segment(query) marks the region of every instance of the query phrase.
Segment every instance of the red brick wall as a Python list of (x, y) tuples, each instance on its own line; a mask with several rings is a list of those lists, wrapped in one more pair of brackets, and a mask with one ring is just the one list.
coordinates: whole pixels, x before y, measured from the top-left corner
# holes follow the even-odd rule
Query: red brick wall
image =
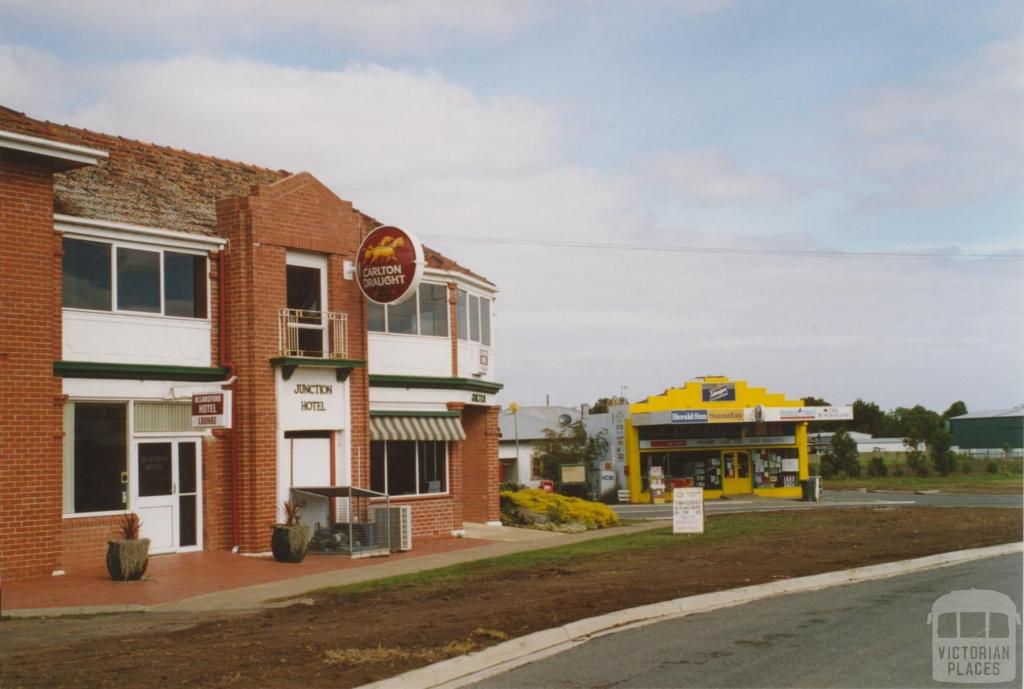
[(117, 516), (105, 516), (103, 517), (84, 517), (64, 520), (61, 528), (62, 538), (61, 560), (64, 571), (68, 572), (104, 568), (107, 546), (107, 540), (116, 537), (118, 524), (121, 518)]
[[(254, 187), (251, 196), (217, 202), (218, 226), (230, 242), (225, 261), (228, 309), (228, 358), (234, 363), (239, 377), (236, 390), (237, 420), (234, 436), (238, 445), (240, 538), (242, 551), (255, 552), (269, 550), (270, 528), (276, 517), (277, 424), (276, 420), (275, 373), (268, 360), (278, 355), (278, 313), (286, 305), (285, 278), (287, 250), (328, 254), (328, 310), (348, 313), (348, 358), (366, 360), (365, 304), (354, 280), (344, 281), (342, 271), (344, 259), (353, 261), (362, 236), (361, 219), (349, 203), (341, 200), (310, 175), (303, 173), (269, 186)], [(368, 485), (368, 393), (366, 369), (357, 369), (350, 377), (351, 421), (350, 438), (353, 450), (353, 482), (357, 485)]]
[(467, 438), (463, 443), (463, 468), (462, 473), (463, 493), (462, 500), (464, 520), (470, 522), (496, 521), (500, 519), (498, 488), (500, 481), (500, 465), (498, 459), (498, 412), (500, 407), (468, 405), (463, 409), (462, 422)]
[(62, 501), (62, 388), (60, 379), (53, 376), (52, 362), (61, 357), (61, 281), (50, 277), (61, 274), (61, 242), (53, 230), (53, 175), (36, 160), (12, 154), (0, 155), (0, 347), (0, 576), (5, 580), (47, 575), (60, 568)]

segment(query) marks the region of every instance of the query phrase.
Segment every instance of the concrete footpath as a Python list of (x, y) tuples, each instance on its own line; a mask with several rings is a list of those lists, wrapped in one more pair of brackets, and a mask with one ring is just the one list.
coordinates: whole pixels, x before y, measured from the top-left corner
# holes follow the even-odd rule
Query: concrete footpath
[[(600, 538), (632, 534), (665, 527), (664, 523), (652, 522), (575, 534), (562, 534), (534, 530), (476, 524), (465, 524), (467, 547), (417, 555), (415, 550), (401, 556), (358, 562), (358, 567), (333, 569), (306, 575), (293, 576), (255, 585), (242, 586), (150, 604), (132, 603), (77, 604), (54, 607), (9, 607), (11, 598), (6, 591), (3, 615), (14, 617), (52, 617), (56, 616), (124, 612), (184, 612), (188, 613), (233, 612), (279, 606), (285, 598), (288, 604), (307, 593), (324, 587), (344, 585), (408, 574), (494, 557), (539, 549), (564, 546)], [(243, 556), (223, 554), (225, 558), (217, 565), (230, 567), (232, 562), (241, 564), (250, 559)], [(108, 587), (135, 586), (137, 582), (126, 584), (107, 581), (101, 583)], [(59, 584), (55, 578), (37, 583), (42, 586)], [(279, 563), (267, 563), (267, 566), (290, 567)], [(219, 572), (213, 571), (203, 576), (217, 576)], [(311, 555), (306, 559), (332, 556)]]

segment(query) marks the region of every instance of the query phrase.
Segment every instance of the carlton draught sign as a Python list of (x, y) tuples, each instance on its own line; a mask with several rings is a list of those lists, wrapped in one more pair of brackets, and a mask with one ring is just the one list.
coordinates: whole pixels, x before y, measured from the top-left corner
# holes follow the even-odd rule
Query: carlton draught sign
[(414, 236), (396, 227), (382, 226), (371, 231), (364, 239), (360, 247), (357, 262), (357, 281), (362, 292), (370, 301), (380, 304), (393, 304), (401, 302), (414, 295), (422, 276), (425, 262), (422, 246)]

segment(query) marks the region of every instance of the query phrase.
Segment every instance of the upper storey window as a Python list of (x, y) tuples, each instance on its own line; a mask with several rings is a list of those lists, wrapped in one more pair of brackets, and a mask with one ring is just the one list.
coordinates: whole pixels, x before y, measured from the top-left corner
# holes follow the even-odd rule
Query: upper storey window
[(448, 291), (446, 285), (422, 282), (416, 295), (399, 304), (383, 305), (368, 302), (368, 331), (445, 337), (449, 336), (448, 321)]
[(491, 346), (491, 302), (489, 298), (477, 296), (460, 289), (457, 296), (457, 304), (458, 338), (480, 343), (487, 346)]
[(108, 311), (147, 313), (202, 319), (207, 318), (207, 256), (166, 250), (141, 249), (103, 242), (63, 238), (63, 307)]

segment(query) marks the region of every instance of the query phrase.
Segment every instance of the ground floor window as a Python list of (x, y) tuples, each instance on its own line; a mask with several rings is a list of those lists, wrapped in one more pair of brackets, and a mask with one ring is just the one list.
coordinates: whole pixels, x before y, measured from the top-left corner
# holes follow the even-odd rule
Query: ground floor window
[(797, 448), (769, 448), (767, 449), (755, 449), (751, 452), (753, 463), (753, 485), (757, 488), (788, 487), (795, 487), (799, 485), (799, 457)]
[(440, 493), (447, 492), (447, 443), (443, 441), (372, 441), (371, 446), (371, 490), (394, 496)]
[(649, 490), (649, 478), (651, 465), (661, 467), (666, 488), (687, 487), (700, 487), (710, 490), (718, 490), (722, 488), (721, 452), (715, 451), (693, 451), (691, 452), (667, 452), (643, 453), (640, 458), (642, 482), (642, 491)]
[(127, 403), (95, 403), (77, 402), (68, 405), (65, 412), (64, 513), (84, 513), (122, 510), (127, 508), (128, 483), (127, 460), (128, 452)]

